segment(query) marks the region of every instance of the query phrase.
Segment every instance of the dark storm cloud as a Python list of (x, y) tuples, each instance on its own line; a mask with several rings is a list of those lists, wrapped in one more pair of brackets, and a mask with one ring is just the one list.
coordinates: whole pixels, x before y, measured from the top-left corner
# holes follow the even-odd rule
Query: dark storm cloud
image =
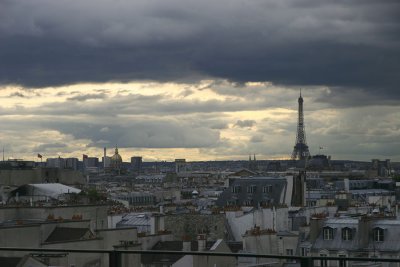
[(16, 93), (12, 93), (7, 97), (17, 97), (24, 98), (27, 96), (19, 92), (14, 92)]
[(264, 141), (264, 137), (261, 135), (255, 135), (251, 137), (250, 142), (253, 143), (260, 143)]
[(101, 123), (95, 124), (66, 122), (49, 121), (41, 123), (43, 126), (71, 135), (78, 139), (84, 138), (92, 140), (88, 146), (102, 147), (106, 145), (112, 145), (117, 143), (119, 147), (132, 147), (155, 148), (184, 148), (207, 147), (213, 146), (217, 144), (219, 140), (219, 132), (203, 127), (193, 127), (186, 122), (179, 122), (171, 120), (162, 120), (140, 121), (130, 119), (125, 121), (119, 120), (117, 126), (111, 122), (108, 124)]
[[(149, 96), (136, 94), (126, 95), (119, 95), (112, 97), (107, 97), (107, 95), (88, 94), (86, 95), (78, 95), (67, 99), (76, 101), (46, 103), (38, 107), (27, 108), (22, 106), (14, 108), (0, 108), (0, 115), (9, 115), (13, 114), (28, 115), (81, 115), (81, 114), (98, 116), (96, 115), (100, 114), (104, 116), (133, 115), (160, 115), (164, 116), (171, 115), (181, 115), (195, 113), (207, 113), (252, 110), (257, 110), (268, 107), (271, 108), (278, 104), (262, 97), (251, 100), (233, 99), (219, 100), (213, 99), (205, 101), (186, 99), (182, 100), (169, 97), (163, 94)], [(87, 99), (100, 99), (103, 101), (88, 102)]]
[(336, 108), (347, 107), (352, 107), (367, 106), (376, 105), (399, 106), (399, 99), (394, 97), (389, 97), (384, 91), (380, 95), (378, 91), (376, 94), (366, 94), (364, 90), (360, 89), (333, 88), (332, 90), (325, 91), (315, 98), (315, 102), (327, 103)]
[(81, 102), (89, 100), (99, 99), (103, 99), (107, 98), (107, 94), (103, 93), (99, 93), (101, 94), (83, 94), (75, 96), (68, 98), (67, 99), (67, 100), (72, 101), (79, 101)]
[(256, 123), (256, 121), (252, 120), (238, 120), (235, 124), (234, 126), (236, 127), (243, 128), (249, 128), (253, 127)]
[(358, 88), (364, 93), (382, 96), (380, 100), (400, 98), (397, 88), (400, 83), (400, 29), (398, 16), (400, 9), (400, 2), (395, 0), (319, 1), (315, 0), (219, 1), (116, 1), (107, 0), (99, 1), (89, 0), (77, 2), (41, 0), (35, 1), (15, 0), (0, 2), (0, 81), (5, 84), (20, 84), (30, 87), (86, 82), (123, 81), (142, 79), (165, 81), (191, 80), (207, 77), (226, 78), (241, 83), (248, 81), (270, 81), (277, 84), (302, 86), (323, 85), (339, 88)]
[(33, 151), (45, 151), (55, 149), (63, 149), (67, 147), (67, 145), (63, 143), (49, 143), (47, 144), (43, 144), (38, 146), (33, 149)]
[(212, 129), (214, 129), (221, 130), (226, 129), (228, 128), (228, 124), (225, 122), (217, 122), (210, 125), (211, 130)]

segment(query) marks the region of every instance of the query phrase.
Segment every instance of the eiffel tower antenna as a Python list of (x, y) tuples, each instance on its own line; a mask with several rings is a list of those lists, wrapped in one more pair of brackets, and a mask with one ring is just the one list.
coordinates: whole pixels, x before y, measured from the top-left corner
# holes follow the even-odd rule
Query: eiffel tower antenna
[(300, 90), (300, 94), (298, 100), (298, 121), (297, 126), (296, 141), (292, 154), (291, 159), (294, 160), (300, 160), (307, 159), (310, 155), (309, 149), (306, 140), (306, 136), (304, 122), (303, 105), (303, 101), (304, 103), (301, 93), (301, 88)]

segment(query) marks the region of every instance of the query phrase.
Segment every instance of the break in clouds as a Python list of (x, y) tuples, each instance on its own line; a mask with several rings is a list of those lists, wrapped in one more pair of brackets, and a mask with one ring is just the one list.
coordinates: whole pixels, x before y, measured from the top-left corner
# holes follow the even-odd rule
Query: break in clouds
[[(12, 151), (17, 155), (34, 155), (39, 152), (46, 156), (65, 155), (78, 156), (83, 152), (95, 155), (101, 155), (103, 147), (111, 148), (117, 144), (127, 156), (139, 153), (145, 156), (149, 153), (160, 154), (161, 159), (171, 160), (176, 157), (194, 157), (191, 159), (246, 159), (249, 154), (256, 154), (261, 158), (289, 158), (295, 139), (298, 91), (289, 88), (274, 86), (269, 83), (249, 83), (240, 85), (221, 80), (194, 84), (175, 84), (153, 83), (151, 88), (143, 89), (143, 84), (134, 83), (102, 86), (121, 87), (113, 90), (97, 89), (95, 84), (83, 91), (75, 90), (83, 85), (37, 89), (6, 89), (0, 92), (4, 104), (0, 111), (3, 128), (1, 135), (2, 140), (6, 140), (6, 151)], [(315, 88), (304, 91), (307, 139), (312, 153), (317, 153), (320, 146), (324, 147), (324, 151), (335, 158), (368, 159), (372, 156), (398, 158), (400, 125), (400, 113), (396, 106), (366, 106), (338, 109), (326, 103), (316, 101), (327, 94), (327, 88)], [(228, 96), (225, 90), (230, 86), (252, 93), (250, 98), (247, 94), (240, 96), (234, 92)], [(10, 98), (8, 90), (14, 90), (25, 93), (25, 97), (14, 96)], [(42, 95), (39, 101), (35, 96), (38, 92)], [(188, 90), (193, 90), (190, 95), (184, 94)]]
[[(134, 149), (173, 148), (195, 149), (212, 158), (235, 158), (254, 153), (270, 157), (287, 157), (292, 149), (295, 134), (298, 88), (304, 88), (307, 137), (311, 150), (323, 145), (332, 156), (352, 158), (390, 157), (399, 159), (400, 116), (397, 108), (400, 98), (398, 87), (400, 83), (400, 27), (399, 20), (400, 2), (396, 0), (319, 1), (315, 0), (219, 1), (149, 1), (103, 0), (99, 1), (3, 0), (0, 4), (0, 80), (5, 104), (0, 109), (3, 125), (0, 137), (18, 153), (24, 154), (45, 151), (53, 155), (65, 151), (71, 153), (118, 144), (122, 147)], [(28, 126), (32, 134), (20, 142)], [(129, 87), (140, 81), (144, 84), (137, 90)], [(97, 88), (87, 89), (86, 83), (98, 84)], [(110, 84), (121, 84), (119, 88), (111, 88)], [(64, 143), (72, 144), (67, 148), (60, 147)], [(162, 88), (150, 94), (155, 88)]]

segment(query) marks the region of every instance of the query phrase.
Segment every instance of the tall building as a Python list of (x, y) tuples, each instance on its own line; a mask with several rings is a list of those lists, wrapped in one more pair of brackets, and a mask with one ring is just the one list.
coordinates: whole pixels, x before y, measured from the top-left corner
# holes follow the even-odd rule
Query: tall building
[(306, 137), (304, 121), (303, 106), (303, 99), (301, 95), (301, 91), (300, 90), (300, 95), (298, 99), (298, 119), (297, 128), (296, 141), (292, 154), (291, 159), (294, 160), (303, 160), (309, 158), (310, 154), (308, 146), (306, 141)]
[(78, 170), (78, 164), (79, 160), (76, 158), (66, 158), (65, 161), (65, 168), (74, 170)]
[(390, 159), (385, 159), (387, 160), (382, 161), (378, 159), (372, 159), (372, 170), (374, 170), (376, 171), (376, 175), (380, 177), (388, 177), (391, 173), (391, 166)]
[(187, 171), (187, 168), (186, 159), (175, 159), (175, 172), (178, 173), (183, 173)]
[(257, 171), (258, 169), (258, 165), (255, 154), (254, 153), (253, 161), (250, 154), (249, 156), (248, 169), (252, 171)]
[(111, 164), (111, 157), (107, 156), (104, 157), (103, 155), (102, 159), (102, 163), (103, 169), (105, 169), (110, 168)]
[(98, 167), (99, 165), (99, 159), (96, 157), (85, 157), (83, 160), (83, 161), (85, 168), (87, 168)]
[(131, 157), (131, 167), (133, 172), (138, 173), (138, 174), (142, 172), (142, 157), (138, 156), (133, 156), (135, 157)]
[(56, 158), (47, 158), (46, 161), (46, 167), (52, 168), (56, 168), (63, 169), (65, 168), (65, 159), (60, 157)]

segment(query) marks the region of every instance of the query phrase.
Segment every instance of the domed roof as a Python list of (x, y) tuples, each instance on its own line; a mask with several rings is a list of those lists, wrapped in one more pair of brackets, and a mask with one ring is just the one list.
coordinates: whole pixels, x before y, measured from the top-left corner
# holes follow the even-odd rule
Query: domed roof
[(117, 146), (115, 149), (115, 153), (111, 158), (111, 162), (120, 163), (122, 163), (122, 158), (119, 154)]

